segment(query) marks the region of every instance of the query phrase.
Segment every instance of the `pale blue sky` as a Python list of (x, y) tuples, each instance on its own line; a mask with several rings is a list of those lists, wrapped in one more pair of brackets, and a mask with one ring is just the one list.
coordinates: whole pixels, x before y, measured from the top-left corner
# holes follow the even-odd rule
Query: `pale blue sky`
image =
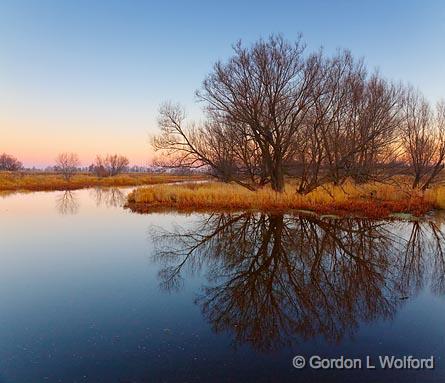
[(23, 159), (27, 165), (48, 165), (59, 151), (69, 150), (78, 152), (86, 165), (99, 152), (121, 152), (129, 156), (133, 163), (143, 164), (150, 156), (148, 135), (156, 131), (156, 115), (159, 104), (168, 99), (184, 103), (191, 115), (198, 116), (199, 106), (195, 102), (194, 93), (216, 60), (227, 58), (231, 52), (231, 44), (240, 39), (248, 42), (279, 32), (292, 41), (301, 31), (311, 51), (323, 46), (328, 53), (340, 48), (348, 48), (358, 57), (363, 57), (370, 68), (377, 68), (386, 77), (411, 83), (422, 90), (432, 102), (445, 96), (445, 2), (441, 1), (244, 1), (129, 1), (57, 0), (0, 0), (0, 152), (10, 152)]

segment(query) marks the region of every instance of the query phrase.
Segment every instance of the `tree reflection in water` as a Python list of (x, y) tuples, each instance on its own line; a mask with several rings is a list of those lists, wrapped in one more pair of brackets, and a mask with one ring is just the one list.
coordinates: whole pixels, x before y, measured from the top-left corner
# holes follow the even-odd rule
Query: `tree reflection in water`
[(190, 230), (177, 229), (174, 233), (153, 227), (150, 231), (156, 245), (155, 260), (163, 265), (159, 275), (162, 287), (168, 290), (179, 289), (183, 282), (182, 275), (184, 271), (195, 272), (205, 270), (208, 282), (196, 300), (215, 332), (232, 331), (235, 345), (247, 343), (262, 351), (288, 346), (296, 340), (322, 336), (329, 341), (338, 342), (347, 334), (353, 335), (360, 322), (392, 318), (406, 297), (414, 295), (423, 286), (427, 278), (431, 278), (433, 292), (444, 294), (444, 254), (441, 246), (444, 236), (436, 222), (389, 222), (354, 219), (320, 219), (310, 216), (295, 216), (276, 214), (239, 213), (235, 214), (213, 214), (204, 218)]
[(126, 195), (123, 191), (118, 188), (114, 187), (108, 188), (97, 188), (91, 189), (92, 196), (94, 197), (96, 202), (96, 206), (115, 207), (119, 207), (123, 206), (126, 201)]
[(66, 190), (56, 195), (56, 208), (59, 214), (64, 215), (74, 215), (78, 213), (79, 207), (79, 202), (77, 196), (75, 192), (70, 190)]

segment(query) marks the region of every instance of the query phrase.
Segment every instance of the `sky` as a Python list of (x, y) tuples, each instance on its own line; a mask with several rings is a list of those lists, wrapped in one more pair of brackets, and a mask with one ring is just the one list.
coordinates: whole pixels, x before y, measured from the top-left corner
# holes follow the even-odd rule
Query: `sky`
[(378, 69), (383, 76), (396, 81), (408, 82), (422, 91), (430, 101), (435, 102), (445, 96), (445, 1), (380, 0), (238, 1), (45, 0), (0, 0), (0, 152), (12, 153), (27, 166), (42, 167), (53, 164), (58, 152), (78, 152), (83, 165), (89, 165), (97, 154), (119, 153), (127, 156), (132, 164), (148, 165), (153, 155), (149, 137), (157, 132), (157, 114), (160, 103), (170, 100), (183, 104), (191, 118), (200, 118), (201, 105), (196, 100), (195, 93), (215, 62), (230, 57), (233, 43), (240, 39), (247, 44), (278, 32), (292, 42), (301, 32), (310, 52), (322, 47), (329, 54), (340, 48), (350, 49), (356, 57), (363, 57), (370, 70)]

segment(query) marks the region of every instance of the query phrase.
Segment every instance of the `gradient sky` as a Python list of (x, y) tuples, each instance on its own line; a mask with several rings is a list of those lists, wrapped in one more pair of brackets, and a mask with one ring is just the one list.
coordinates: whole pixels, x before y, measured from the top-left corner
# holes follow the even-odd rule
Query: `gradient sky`
[(217, 59), (226, 59), (231, 54), (231, 44), (240, 39), (248, 43), (272, 33), (280, 33), (292, 41), (301, 31), (311, 51), (323, 46), (328, 53), (340, 48), (350, 48), (355, 56), (363, 57), (370, 68), (378, 68), (385, 77), (408, 82), (421, 89), (433, 103), (445, 95), (445, 1), (334, 1), (192, 1), (32, 0), (0, 0), (0, 151), (14, 154), (28, 166), (43, 166), (52, 164), (57, 153), (68, 150), (79, 153), (83, 164), (88, 165), (98, 153), (116, 152), (127, 155), (133, 164), (146, 164), (152, 155), (148, 136), (156, 132), (156, 121), (159, 104), (166, 100), (178, 101), (185, 105), (190, 115), (199, 117), (200, 105), (196, 103), (194, 93)]

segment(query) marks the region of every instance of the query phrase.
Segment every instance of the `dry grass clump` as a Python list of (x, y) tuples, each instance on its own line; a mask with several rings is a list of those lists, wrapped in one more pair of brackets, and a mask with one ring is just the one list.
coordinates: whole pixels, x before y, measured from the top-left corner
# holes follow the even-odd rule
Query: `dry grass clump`
[[(295, 209), (309, 210), (324, 214), (353, 215), (358, 215), (377, 218), (384, 217), (397, 212), (409, 213), (418, 216), (422, 215), (434, 207), (440, 207), (432, 193), (427, 199), (417, 192), (396, 185), (376, 184), (371, 183), (358, 186), (350, 182), (340, 187), (332, 185), (321, 187), (306, 195), (300, 195), (295, 192), (295, 186), (288, 182), (284, 193), (277, 193), (267, 187), (261, 189), (257, 191), (250, 191), (238, 185), (213, 182), (202, 184), (161, 185), (137, 189), (128, 196), (128, 206), (134, 210), (144, 212), (152, 211), (161, 208), (168, 208), (181, 211), (202, 210), (253, 210), (272, 211), (276, 210), (287, 211)], [(440, 189), (434, 192), (442, 198), (445, 194), (444, 190)]]
[(0, 190), (6, 191), (15, 190), (33, 191), (56, 190), (69, 190), (100, 186), (109, 187), (117, 187), (147, 185), (151, 185), (165, 183), (180, 182), (203, 179), (203, 176), (180, 176), (161, 174), (150, 175), (138, 173), (127, 173), (118, 175), (111, 177), (100, 178), (90, 174), (84, 173), (74, 175), (68, 182), (61, 175), (52, 173), (34, 173), (0, 172)]
[(445, 187), (443, 186), (436, 186), (431, 189), (427, 190), (425, 194), (425, 199), (431, 203), (436, 209), (445, 209)]

